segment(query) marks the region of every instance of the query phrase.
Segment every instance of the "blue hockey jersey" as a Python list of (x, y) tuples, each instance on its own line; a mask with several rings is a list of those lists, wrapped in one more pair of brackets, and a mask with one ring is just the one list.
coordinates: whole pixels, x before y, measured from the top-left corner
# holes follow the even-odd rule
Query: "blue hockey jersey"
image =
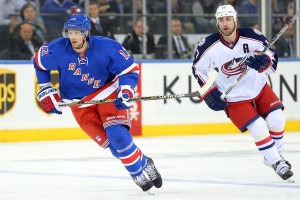
[(65, 100), (81, 99), (97, 90), (101, 89), (103, 86), (107, 87), (107, 84), (114, 83), (113, 86), (104, 97), (115, 91), (118, 85), (129, 85), (133, 88), (137, 85), (139, 70), (138, 65), (135, 64), (132, 58), (119, 43), (109, 38), (98, 36), (91, 36), (89, 39), (89, 47), (87, 51), (82, 53), (78, 53), (73, 50), (68, 38), (59, 38), (48, 44), (43, 45), (35, 54), (34, 64), (38, 81), (41, 86), (49, 84), (51, 80), (50, 71), (55, 70), (59, 71), (60, 83), (60, 95)]

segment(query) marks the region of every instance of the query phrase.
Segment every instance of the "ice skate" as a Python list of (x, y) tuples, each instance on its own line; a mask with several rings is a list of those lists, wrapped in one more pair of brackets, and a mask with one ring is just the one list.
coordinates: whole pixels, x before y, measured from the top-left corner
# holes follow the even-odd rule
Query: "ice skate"
[[(282, 155), (280, 155), (281, 159), (288, 165), (291, 170), (292, 166), (285, 158), (284, 159)], [(270, 163), (264, 158), (264, 159), (263, 163), (268, 166), (271, 167), (272, 167), (272, 164)]]
[(144, 174), (144, 172), (140, 175), (132, 177), (134, 181), (144, 192), (146, 191), (150, 194), (154, 193), (150, 190), (153, 186), (153, 182), (148, 179), (147, 177), (148, 176)]
[[(292, 169), (292, 165), (283, 157), (284, 149), (284, 145), (282, 144), (278, 146), (277, 145), (277, 149), (280, 156), (282, 160), (284, 160), (289, 167), (291, 169)], [(272, 167), (272, 164), (270, 163), (264, 158), (264, 159), (263, 163), (268, 166), (271, 167)]]
[(289, 165), (288, 165), (286, 160), (283, 159), (279, 161), (272, 165), (272, 167), (279, 176), (284, 180), (286, 180), (290, 182), (295, 182), (291, 179), (289, 179), (293, 176), (293, 172), (291, 170)]
[(147, 161), (148, 161), (147, 165), (144, 170), (147, 174), (150, 179), (153, 183), (156, 188), (160, 188), (162, 185), (162, 179), (160, 174), (156, 168), (153, 161), (150, 157), (146, 157)]

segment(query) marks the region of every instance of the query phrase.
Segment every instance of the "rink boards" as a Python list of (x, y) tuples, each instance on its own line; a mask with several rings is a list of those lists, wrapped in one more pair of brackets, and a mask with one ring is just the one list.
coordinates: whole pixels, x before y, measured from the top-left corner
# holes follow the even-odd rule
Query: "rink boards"
[[(50, 115), (43, 112), (40, 107), (35, 96), (38, 88), (33, 67), (30, 62), (8, 62), (2, 61), (0, 64), (0, 141), (48, 140), (63, 139), (78, 139), (87, 137), (78, 127), (71, 113), (69, 108), (65, 108), (62, 115)], [(197, 98), (184, 98), (180, 99), (156, 100), (138, 102), (135, 103), (130, 111), (131, 121), (134, 127), (133, 131), (134, 135), (148, 136), (194, 134), (206, 134), (229, 133), (240, 132), (231, 123), (223, 112), (215, 112), (209, 109), (206, 104)], [(153, 96), (160, 95), (189, 93), (197, 90), (198, 86), (192, 74), (191, 67), (193, 62), (189, 61), (172, 62), (159, 60), (160, 61), (143, 61), (139, 62), (141, 67), (141, 78), (137, 90), (139, 96)], [(279, 61), (277, 73), (270, 77), (269, 82), (273, 89), (282, 100), (285, 106), (285, 113), (287, 121), (286, 130), (290, 132), (296, 131), (300, 131), (300, 106), (299, 102), (300, 74), (300, 59), (286, 60)], [(53, 85), (58, 88), (58, 74), (54, 73), (52, 76)]]

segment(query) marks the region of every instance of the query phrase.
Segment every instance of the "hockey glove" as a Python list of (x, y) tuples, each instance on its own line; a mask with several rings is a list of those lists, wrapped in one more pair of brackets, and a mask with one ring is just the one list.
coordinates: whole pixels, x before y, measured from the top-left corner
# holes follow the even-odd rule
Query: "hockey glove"
[(128, 102), (129, 99), (134, 97), (135, 93), (133, 89), (132, 89), (130, 85), (122, 85), (124, 86), (120, 86), (117, 92), (118, 93), (118, 97), (114, 102), (115, 105), (117, 109), (121, 110), (122, 109), (129, 109), (132, 105), (135, 102)]
[(208, 107), (215, 111), (225, 110), (224, 109), (228, 106), (226, 102), (221, 99), (220, 97), (222, 94), (218, 89), (217, 87), (214, 87), (204, 98), (205, 103), (209, 106)]
[(63, 114), (62, 113), (62, 111), (60, 107), (59, 106), (60, 101), (62, 100), (59, 95), (56, 88), (54, 88), (51, 86), (47, 86), (42, 88), (41, 88), (37, 95), (38, 100), (41, 102), (41, 106), (44, 112), (49, 113)]
[(266, 70), (269, 66), (271, 62), (271, 60), (268, 55), (262, 54), (264, 55), (258, 55), (250, 56), (245, 62), (245, 64), (249, 67), (254, 69), (260, 73)]

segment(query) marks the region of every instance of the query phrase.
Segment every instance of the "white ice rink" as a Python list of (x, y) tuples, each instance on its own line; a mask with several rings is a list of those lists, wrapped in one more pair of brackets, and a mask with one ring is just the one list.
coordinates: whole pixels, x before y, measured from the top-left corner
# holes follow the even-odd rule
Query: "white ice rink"
[(135, 200), (139, 199), (154, 200), (241, 200), (247, 199), (260, 200), (300, 200), (300, 133), (286, 133), (285, 138), (285, 156), (292, 164), (293, 177), (296, 183), (288, 183), (280, 179), (273, 170), (262, 163), (263, 159), (257, 150), (249, 134), (215, 135), (175, 137), (142, 137), (134, 138), (135, 142), (147, 156), (152, 157), (164, 180), (163, 188), (154, 190), (155, 196), (149, 195), (136, 186), (119, 161), (111, 156), (109, 150), (104, 150), (99, 147), (91, 140), (36, 142), (12, 143), (0, 143), (0, 200)]

